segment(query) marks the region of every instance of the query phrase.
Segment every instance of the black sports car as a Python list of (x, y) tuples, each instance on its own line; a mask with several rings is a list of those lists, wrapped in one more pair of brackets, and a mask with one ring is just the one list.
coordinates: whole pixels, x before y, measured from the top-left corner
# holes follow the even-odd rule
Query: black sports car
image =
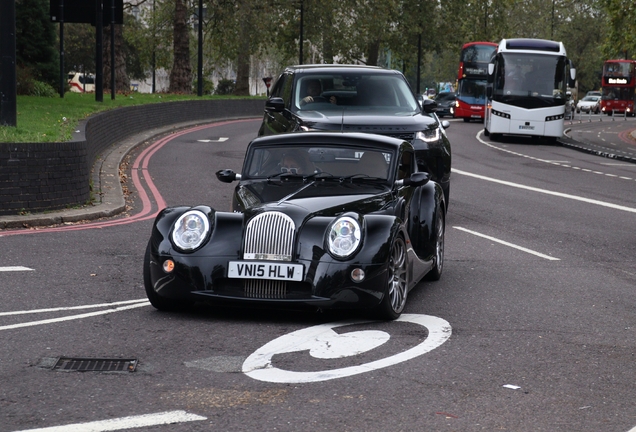
[(445, 220), (444, 194), (439, 184), (431, 180), (429, 174), (418, 170), (413, 146), (406, 141), (377, 135), (359, 133), (311, 132), (256, 138), (249, 144), (241, 174), (226, 169), (217, 172), (218, 179), (226, 183), (237, 181), (231, 212), (221, 212), (207, 206), (165, 208), (156, 218), (144, 260), (144, 280), (147, 296), (154, 307), (161, 310), (173, 310), (187, 306), (198, 300), (245, 302), (280, 306), (324, 308), (361, 308), (372, 311), (375, 316), (391, 319), (399, 317), (405, 305), (408, 292), (423, 278), (437, 281), (443, 270)]
[(264, 136), (288, 132), (307, 131), (331, 131), (371, 133), (394, 137), (408, 141), (414, 146), (420, 170), (429, 172), (431, 179), (442, 185), (448, 206), (451, 171), (451, 146), (444, 130), (450, 126), (449, 121), (441, 121), (434, 115), (437, 105), (435, 101), (426, 99), (419, 103), (404, 75), (398, 71), (371, 66), (353, 65), (322, 65), (287, 66), (273, 85), (270, 97), (266, 102), (263, 121), (257, 135)]

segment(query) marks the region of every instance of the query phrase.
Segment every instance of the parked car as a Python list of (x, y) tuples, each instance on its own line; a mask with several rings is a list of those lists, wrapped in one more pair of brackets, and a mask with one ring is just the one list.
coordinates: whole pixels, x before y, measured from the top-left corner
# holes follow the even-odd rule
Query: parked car
[(81, 93), (88, 92), (95, 92), (95, 77), (93, 74), (89, 74), (74, 72), (70, 72), (68, 75), (68, 82), (70, 86), (70, 91), (75, 92)]
[(453, 92), (441, 92), (436, 96), (435, 100), (437, 104), (436, 113), (438, 117), (442, 118), (445, 116), (453, 116), (454, 112), (456, 98), (456, 94)]
[(166, 208), (156, 216), (143, 264), (144, 285), (150, 303), (159, 310), (173, 310), (187, 307), (197, 300), (220, 303), (227, 302), (299, 308), (361, 308), (380, 318), (396, 319), (403, 311), (409, 291), (422, 279), (438, 280), (443, 271), (445, 219), (444, 195), (440, 184), (429, 180), (429, 173), (418, 171), (414, 147), (404, 140), (365, 133), (317, 132), (313, 133), (293, 133), (255, 139), (248, 145), (241, 173), (226, 169), (215, 173), (221, 182), (238, 182), (234, 191), (231, 211), (222, 212), (205, 205)]
[(576, 112), (579, 113), (581, 112), (590, 113), (590, 112), (596, 114), (600, 113), (600, 104), (601, 96), (585, 96), (583, 99), (579, 100), (576, 106)]
[[(369, 66), (353, 65), (304, 65), (287, 67), (277, 79), (265, 104), (264, 119), (257, 135), (261, 136), (298, 131), (334, 131), (371, 133), (400, 138), (412, 144), (415, 149), (420, 170), (429, 172), (432, 180), (440, 184), (444, 190), (446, 206), (449, 201), (451, 162), (451, 146), (444, 130), (451, 124), (447, 121), (440, 121), (435, 114), (436, 101), (426, 99), (419, 103), (403, 74), (398, 71)], [(309, 95), (308, 90), (317, 91), (316, 95)]]

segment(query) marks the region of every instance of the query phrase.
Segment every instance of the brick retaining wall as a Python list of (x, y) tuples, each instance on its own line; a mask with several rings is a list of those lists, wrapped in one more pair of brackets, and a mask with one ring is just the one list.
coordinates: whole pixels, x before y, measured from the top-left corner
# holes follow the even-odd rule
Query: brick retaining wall
[(198, 100), (171, 102), (122, 108), (97, 114), (91, 117), (81, 127), (75, 140), (62, 143), (0, 143), (0, 215), (13, 215), (63, 209), (86, 203), (90, 198), (90, 179), (93, 162), (110, 146), (132, 135), (151, 129), (180, 123), (262, 115), (264, 106), (264, 100), (249, 99), (245, 100)]

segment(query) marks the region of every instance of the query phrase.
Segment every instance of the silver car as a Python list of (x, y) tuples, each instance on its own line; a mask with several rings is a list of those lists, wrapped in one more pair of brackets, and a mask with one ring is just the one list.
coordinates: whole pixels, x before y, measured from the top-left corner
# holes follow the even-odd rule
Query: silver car
[(579, 113), (581, 112), (598, 114), (600, 111), (600, 96), (586, 96), (577, 102), (576, 108), (576, 112)]

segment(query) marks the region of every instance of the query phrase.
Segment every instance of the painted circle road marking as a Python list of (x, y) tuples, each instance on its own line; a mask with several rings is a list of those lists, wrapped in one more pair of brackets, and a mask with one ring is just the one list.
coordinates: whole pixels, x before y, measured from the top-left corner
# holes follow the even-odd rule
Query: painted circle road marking
[(273, 355), (288, 353), (306, 351), (315, 358), (326, 359), (342, 358), (364, 353), (387, 342), (390, 337), (386, 332), (369, 330), (345, 333), (339, 336), (333, 328), (356, 324), (370, 323), (375, 321), (346, 321), (323, 324), (299, 330), (282, 336), (264, 345), (248, 357), (243, 364), (242, 371), (251, 378), (262, 381), (280, 383), (303, 383), (323, 381), (350, 376), (391, 366), (420, 356), (440, 346), (451, 336), (452, 328), (448, 322), (438, 317), (416, 314), (404, 314), (395, 321), (418, 324), (428, 330), (428, 335), (423, 342), (403, 352), (381, 359), (360, 365), (330, 370), (303, 372), (290, 371), (277, 368), (272, 363)]

